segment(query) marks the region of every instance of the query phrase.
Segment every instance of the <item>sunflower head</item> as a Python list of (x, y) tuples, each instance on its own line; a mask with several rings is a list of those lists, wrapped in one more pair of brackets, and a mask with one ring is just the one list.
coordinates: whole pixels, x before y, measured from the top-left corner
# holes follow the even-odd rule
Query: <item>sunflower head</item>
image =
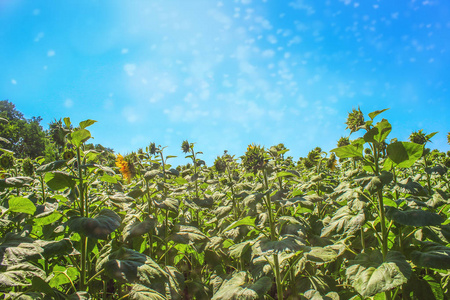
[(126, 179), (129, 184), (133, 176), (135, 176), (136, 172), (133, 163), (131, 159), (124, 159), (123, 155), (118, 154), (116, 158), (116, 162), (115, 163), (118, 168), (124, 179)]
[(249, 145), (246, 152), (244, 156), (240, 157), (242, 158), (242, 162), (244, 166), (247, 171), (251, 171), (256, 174), (258, 170), (262, 170), (266, 164), (266, 160), (264, 147), (262, 147), (258, 145), (250, 144), (252, 145)]
[(446, 157), (444, 160), (444, 165), (448, 168), (450, 168), (450, 157)]
[(34, 173), (34, 166), (32, 160), (29, 158), (27, 158), (23, 160), (22, 165), (22, 169), (25, 175), (28, 176), (32, 176)]
[(360, 127), (364, 125), (365, 123), (363, 114), (359, 107), (357, 108), (359, 109), (353, 109), (352, 112), (348, 113), (348, 117), (346, 122), (347, 126), (346, 129), (350, 129), (352, 134), (352, 132), (354, 132), (358, 131)]
[(154, 142), (150, 143), (150, 144), (148, 148), (148, 150), (151, 155), (155, 155), (157, 151), (157, 148)]
[(186, 140), (182, 142), (181, 148), (183, 152), (184, 153), (188, 153), (189, 151), (190, 153), (191, 147), (190, 143)]
[(74, 151), (72, 150), (68, 150), (64, 151), (63, 155), (63, 159), (65, 160), (69, 160), (73, 158), (75, 155)]
[(327, 168), (331, 170), (331, 171), (335, 170), (336, 164), (337, 164), (337, 160), (335, 155), (336, 154), (332, 153), (327, 161)]
[(225, 171), (227, 166), (227, 162), (225, 158), (221, 157), (217, 157), (215, 161), (214, 162), (214, 166), (216, 170), (220, 173), (226, 172)]
[(307, 157), (311, 162), (315, 164), (320, 160), (321, 156), (320, 157), (321, 152), (321, 148), (320, 147), (316, 147), (316, 148), (312, 150), (308, 153)]
[(450, 145), (450, 131), (447, 136), (447, 140), (449, 145)]
[(304, 158), (302, 162), (304, 167), (307, 169), (309, 169), (315, 166), (315, 163), (308, 158)]
[(410, 137), (409, 135), (409, 140), (414, 143), (422, 145), (426, 144), (429, 140), (426, 136), (422, 129), (416, 132), (411, 133)]
[(14, 165), (14, 158), (12, 154), (10, 153), (5, 153), (0, 156), (0, 166), (4, 169), (9, 169), (13, 167)]

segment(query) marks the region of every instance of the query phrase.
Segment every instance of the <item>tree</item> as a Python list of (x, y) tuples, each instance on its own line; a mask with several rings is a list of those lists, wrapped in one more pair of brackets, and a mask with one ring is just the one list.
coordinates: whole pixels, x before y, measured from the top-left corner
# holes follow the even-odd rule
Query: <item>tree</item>
[(8, 140), (10, 143), (3, 143), (1, 147), (13, 151), (15, 156), (19, 158), (31, 157), (32, 158), (43, 155), (45, 148), (45, 133), (40, 123), (42, 121), (42, 117), (33, 117), (30, 119), (26, 119), (23, 114), (15, 109), (15, 105), (7, 100), (0, 101), (0, 117), (7, 119), (9, 123), (0, 123), (0, 136)]

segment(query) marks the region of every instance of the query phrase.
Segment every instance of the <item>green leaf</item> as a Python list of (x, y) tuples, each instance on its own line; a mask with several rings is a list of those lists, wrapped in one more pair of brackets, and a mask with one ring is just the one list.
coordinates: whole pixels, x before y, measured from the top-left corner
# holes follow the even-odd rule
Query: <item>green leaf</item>
[(328, 293), (324, 296), (321, 295), (319, 291), (315, 290), (309, 290), (304, 293), (305, 300), (338, 300), (340, 299), (339, 294), (338, 294), (335, 292), (330, 292)]
[(71, 127), (71, 121), (69, 117), (65, 117), (63, 120), (66, 127), (69, 128)]
[(212, 300), (224, 300), (243, 299), (247, 300), (254, 299), (258, 299), (262, 298), (265, 293), (269, 290), (272, 285), (272, 280), (267, 276), (262, 277), (252, 284), (248, 283), (248, 278), (247, 273), (242, 271), (234, 274), (231, 279), (224, 281), (217, 292), (213, 296)]
[(226, 228), (222, 231), (224, 232), (228, 231), (239, 226), (250, 226), (255, 227), (255, 222), (256, 218), (248, 216), (240, 220), (236, 221), (231, 224)]
[(8, 202), (9, 206), (9, 210), (13, 212), (24, 213), (32, 215), (36, 212), (36, 207), (34, 203), (30, 200), (26, 198), (22, 197), (12, 197)]
[(17, 264), (7, 266), (5, 270), (0, 271), (0, 288), (8, 287), (21, 286), (31, 285), (30, 279), (34, 277), (45, 278), (46, 276), (45, 272), (41, 269), (37, 267), (30, 263), (23, 263)]
[(385, 111), (389, 110), (391, 108), (387, 108), (387, 109), (378, 110), (370, 113), (368, 115), (371, 119), (372, 120), (378, 115), (384, 112)]
[(182, 294), (185, 287), (185, 278), (183, 274), (176, 268), (172, 266), (167, 266), (163, 269), (168, 275), (168, 282), (166, 282), (166, 297), (167, 299), (176, 300), (181, 300), (182, 298)]
[(323, 247), (312, 247), (311, 251), (305, 253), (305, 257), (308, 261), (318, 263), (327, 263), (331, 262), (335, 260), (341, 255), (345, 252), (346, 248), (344, 244), (333, 244), (335, 245), (330, 245)]
[(49, 285), (54, 288), (62, 286), (64, 284), (70, 283), (70, 280), (75, 281), (77, 278), (79, 273), (76, 267), (58, 266), (53, 267), (53, 272), (54, 276), (49, 280)]
[(33, 243), (43, 249), (42, 256), (47, 259), (57, 256), (61, 256), (70, 254), (73, 250), (74, 249), (72, 243), (68, 238), (57, 241), (51, 241), (37, 240)]
[(133, 284), (130, 293), (129, 292), (130, 299), (135, 300), (168, 300), (165, 297), (156, 291), (143, 285), (139, 284)]
[(388, 145), (387, 148), (388, 159), (386, 161), (384, 165), (389, 168), (392, 166), (396, 166), (400, 168), (408, 168), (412, 166), (422, 155), (423, 151), (423, 146), (415, 143), (409, 142), (395, 142)]
[(335, 213), (329, 223), (323, 228), (321, 233), (321, 237), (326, 237), (331, 236), (333, 232), (351, 235), (353, 233), (357, 231), (364, 225), (366, 220), (365, 215), (363, 210), (356, 211), (351, 209), (347, 206), (343, 206), (337, 211)]
[(127, 224), (123, 231), (122, 230), (124, 239), (130, 239), (132, 238), (141, 236), (149, 232), (154, 228), (156, 227), (156, 224), (157, 220), (148, 216), (147, 216), (145, 220), (142, 222), (138, 221), (130, 224)]
[(361, 145), (355, 145), (349, 144), (351, 145), (348, 145), (337, 148), (330, 150), (330, 152), (334, 152), (339, 158), (346, 158), (359, 157), (363, 157), (363, 146)]
[(440, 225), (444, 221), (442, 217), (435, 213), (421, 210), (418, 209), (402, 211), (396, 208), (386, 206), (386, 217), (391, 220), (394, 220), (395, 222), (403, 225), (419, 227), (428, 226), (433, 226)]
[(61, 212), (55, 211), (50, 214), (42, 217), (37, 217), (33, 218), (34, 225), (35, 224), (41, 226), (48, 225), (53, 223), (60, 219), (62, 216)]
[(105, 174), (101, 176), (99, 180), (105, 182), (111, 183), (113, 184), (117, 183), (117, 179), (114, 177), (110, 175), (106, 174)]
[(450, 269), (450, 248), (442, 245), (430, 242), (423, 242), (424, 246), (418, 251), (416, 250), (411, 252), (411, 258), (413, 263), (421, 267), (429, 268), (442, 269)]
[(81, 144), (85, 142), (90, 138), (91, 138), (91, 134), (88, 130), (84, 129), (79, 129), (74, 131), (73, 131), (70, 136), (70, 140), (72, 144), (76, 146), (77, 148), (81, 146)]
[(103, 266), (105, 271), (105, 275), (122, 283), (138, 283), (150, 288), (157, 290), (159, 292), (164, 292), (165, 288), (165, 284), (167, 281), (167, 273), (155, 262), (149, 257), (136, 251), (124, 248), (120, 248), (120, 249), (110, 254), (109, 259)]
[(97, 121), (89, 119), (84, 121), (83, 121), (79, 123), (80, 130), (81, 129), (85, 129), (87, 127), (92, 125), (97, 122)]
[(295, 171), (296, 172), (292, 171), (282, 171), (278, 172), (276, 176), (277, 178), (288, 177), (299, 177), (299, 174)]
[(33, 290), (45, 293), (48, 296), (55, 297), (56, 299), (56, 295), (55, 293), (49, 284), (43, 279), (39, 277), (33, 277), (32, 280), (32, 286)]
[(55, 171), (51, 172), (45, 173), (44, 180), (49, 188), (56, 191), (57, 190), (63, 190), (67, 188), (73, 188), (75, 185), (74, 177), (64, 172), (58, 171)]
[(417, 196), (423, 196), (427, 195), (427, 193), (426, 189), (424, 189), (420, 183), (413, 181), (409, 176), (408, 178), (403, 180), (399, 182), (394, 186), (394, 190), (396, 190), (400, 192), (400, 193), (409, 194)]
[(83, 234), (88, 237), (97, 239), (106, 240), (109, 234), (116, 230), (121, 224), (121, 219), (119, 215), (113, 211), (108, 209), (103, 209), (95, 218), (79, 217), (73, 217), (67, 221), (67, 225), (69, 226), (70, 230), (78, 233)]
[(364, 137), (365, 142), (373, 143), (374, 142), (379, 144), (380, 143), (384, 141), (391, 131), (392, 130), (392, 126), (391, 125), (387, 120), (383, 119), (382, 121), (378, 123), (365, 134)]
[(241, 258), (246, 254), (247, 254), (254, 242), (252, 241), (246, 241), (230, 246), (229, 249), (229, 255), (233, 258)]
[(370, 253), (363, 253), (356, 256), (355, 260), (349, 262), (349, 266), (346, 270), (346, 275), (351, 284), (355, 289), (359, 293), (364, 297), (370, 297), (382, 292), (388, 291), (407, 282), (411, 275), (411, 267), (402, 254), (396, 251), (391, 251), (387, 253), (384, 263), (382, 255), (379, 251), (374, 251)]
[(0, 188), (13, 187), (20, 188), (25, 186), (29, 186), (34, 180), (33, 178), (29, 177), (24, 177), (21, 176), (17, 177), (10, 177), (5, 179), (1, 179), (0, 182)]
[(175, 228), (174, 232), (170, 235), (168, 239), (177, 242), (175, 243), (188, 244), (195, 244), (205, 242), (209, 240), (207, 236), (203, 234), (200, 230), (193, 226), (181, 225), (176, 225)]
[(67, 160), (58, 160), (41, 166), (36, 169), (36, 173), (40, 173), (52, 171), (58, 170), (64, 166), (66, 166)]

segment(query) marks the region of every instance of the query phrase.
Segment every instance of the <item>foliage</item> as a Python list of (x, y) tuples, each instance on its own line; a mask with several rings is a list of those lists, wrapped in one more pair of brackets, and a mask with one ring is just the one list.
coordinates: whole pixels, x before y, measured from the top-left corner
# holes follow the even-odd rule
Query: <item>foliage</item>
[[(226, 152), (207, 167), (195, 145), (184, 140), (181, 149), (189, 163), (173, 169), (164, 147), (151, 143), (145, 149), (123, 156), (99, 145), (88, 144), (95, 121), (87, 120), (73, 126), (69, 118), (57, 121), (47, 142), (58, 148), (57, 157), (51, 162), (42, 157), (22, 159), (7, 152), (2, 156), (11, 158), (0, 182), (0, 289), (7, 299), (332, 299), (449, 299), (450, 237), (449, 213), (450, 183), (447, 163), (449, 154), (424, 150), (424, 144), (402, 141), (386, 142), (392, 128), (388, 120), (374, 121), (384, 110), (371, 112), (366, 119), (359, 108), (350, 113), (347, 123), (352, 134), (361, 131), (358, 139), (343, 138), (329, 154), (316, 147), (296, 164), (286, 154), (289, 150), (281, 144), (266, 148), (251, 144), (240, 160)], [(14, 118), (14, 111), (4, 117)], [(428, 142), (433, 136), (424, 134)]]

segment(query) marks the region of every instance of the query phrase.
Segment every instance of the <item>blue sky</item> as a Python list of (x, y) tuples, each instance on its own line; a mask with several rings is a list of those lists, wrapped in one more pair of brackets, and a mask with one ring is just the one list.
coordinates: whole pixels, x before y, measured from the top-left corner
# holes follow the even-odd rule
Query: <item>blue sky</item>
[(10, 100), (26, 117), (41, 116), (44, 129), (54, 119), (69, 117), (76, 123), (88, 118), (99, 121), (90, 128), (96, 142), (123, 154), (145, 147), (151, 142), (167, 147), (165, 154), (179, 156), (172, 163), (188, 163), (180, 149), (183, 140), (196, 143), (195, 149), (204, 152), (203, 158), (209, 164), (225, 150), (237, 156), (243, 155), (248, 144), (253, 143), (269, 146), (283, 142), (291, 151), (287, 153), (296, 159), (318, 145), (326, 151), (334, 148), (338, 139), (349, 134), (344, 123), (348, 112), (359, 106), (366, 115), (376, 109), (391, 108), (382, 115), (394, 125), (391, 136), (405, 141), (411, 132), (421, 129), (428, 133), (438, 131), (431, 147), (445, 151), (450, 150), (445, 138), (450, 129), (449, 99), (450, 61), (450, 3), (444, 0), (407, 1), (377, 0), (229, 0), (82, 1), (0, 0), (0, 98)]

